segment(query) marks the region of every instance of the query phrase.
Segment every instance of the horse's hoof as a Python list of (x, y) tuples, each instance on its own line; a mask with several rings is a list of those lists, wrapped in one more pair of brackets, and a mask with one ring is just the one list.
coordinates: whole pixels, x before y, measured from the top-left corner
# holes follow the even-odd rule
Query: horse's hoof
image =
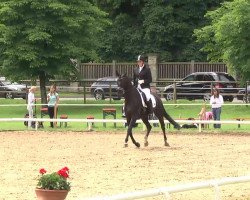
[(124, 145), (124, 148), (128, 147), (128, 144), (126, 142)]
[(179, 125), (175, 125), (174, 128), (178, 130), (182, 129), (181, 128), (181, 126)]
[(170, 147), (169, 143), (167, 142), (165, 142), (165, 146)]
[(146, 142), (144, 143), (144, 147), (147, 147), (149, 144), (150, 143)]
[(136, 147), (140, 148), (140, 143), (137, 142), (135, 143)]

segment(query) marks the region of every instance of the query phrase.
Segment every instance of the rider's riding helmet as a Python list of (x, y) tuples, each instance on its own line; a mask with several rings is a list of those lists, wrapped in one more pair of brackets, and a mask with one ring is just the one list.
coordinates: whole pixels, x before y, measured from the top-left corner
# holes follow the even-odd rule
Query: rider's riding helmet
[(146, 57), (144, 55), (140, 55), (137, 57), (137, 61), (141, 61), (145, 62), (146, 61)]

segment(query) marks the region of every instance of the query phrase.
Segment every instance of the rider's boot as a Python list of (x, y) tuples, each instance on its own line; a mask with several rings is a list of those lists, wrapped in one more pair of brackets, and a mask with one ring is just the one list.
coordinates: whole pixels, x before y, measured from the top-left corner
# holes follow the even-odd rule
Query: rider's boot
[(153, 112), (153, 108), (151, 99), (148, 101), (146, 101), (147, 108), (148, 114), (152, 114)]

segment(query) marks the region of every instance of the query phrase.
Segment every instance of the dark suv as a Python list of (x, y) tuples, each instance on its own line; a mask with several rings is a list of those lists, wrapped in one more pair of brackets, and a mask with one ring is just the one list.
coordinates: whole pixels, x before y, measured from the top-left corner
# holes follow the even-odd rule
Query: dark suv
[[(219, 72), (196, 72), (191, 74), (186, 77), (180, 82), (176, 83), (176, 98), (178, 99), (185, 98), (190, 100), (197, 99), (203, 99), (206, 101), (210, 100), (211, 92), (211, 87), (215, 87), (219, 88), (222, 94), (225, 101), (229, 101), (232, 102), (234, 98), (234, 94), (235, 94), (239, 91), (236, 89), (236, 85), (235, 80), (232, 76), (227, 73)], [(173, 100), (174, 96), (174, 84), (165, 87), (164, 92), (164, 96), (166, 100)]]
[[(237, 95), (237, 99), (240, 100), (242, 100), (244, 102), (250, 102), (250, 86), (248, 86), (248, 87), (244, 89), (240, 89)], [(246, 93), (246, 89), (247, 91), (247, 96)]]
[(119, 95), (119, 88), (117, 84), (117, 77), (102, 77), (104, 78), (99, 78), (97, 81), (92, 84), (90, 90), (91, 88), (91, 93), (95, 98), (97, 100), (105, 99), (110, 97), (110, 88), (111, 90), (111, 98), (113, 98), (115, 100), (120, 100), (121, 98)]

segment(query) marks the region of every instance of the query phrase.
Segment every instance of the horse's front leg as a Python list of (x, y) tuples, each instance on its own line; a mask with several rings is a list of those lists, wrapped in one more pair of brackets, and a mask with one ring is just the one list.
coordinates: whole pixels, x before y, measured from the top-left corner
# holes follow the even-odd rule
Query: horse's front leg
[(135, 145), (135, 146), (139, 148), (140, 147), (140, 143), (136, 142), (133, 136), (132, 132), (133, 126), (134, 126), (136, 122), (136, 118), (132, 118), (130, 121), (127, 132), (127, 136), (128, 134), (130, 136), (132, 141)]
[(142, 119), (143, 123), (146, 125), (147, 131), (146, 135), (144, 137), (144, 145), (145, 147), (148, 146), (149, 142), (148, 144), (148, 137), (150, 132), (152, 128), (152, 127), (148, 120), (148, 116), (146, 115), (147, 116), (143, 116)]
[[(127, 133), (125, 139), (124, 147), (128, 147), (129, 131), (127, 129)], [(129, 126), (131, 119), (130, 117), (127, 117), (127, 124), (128, 128)]]

